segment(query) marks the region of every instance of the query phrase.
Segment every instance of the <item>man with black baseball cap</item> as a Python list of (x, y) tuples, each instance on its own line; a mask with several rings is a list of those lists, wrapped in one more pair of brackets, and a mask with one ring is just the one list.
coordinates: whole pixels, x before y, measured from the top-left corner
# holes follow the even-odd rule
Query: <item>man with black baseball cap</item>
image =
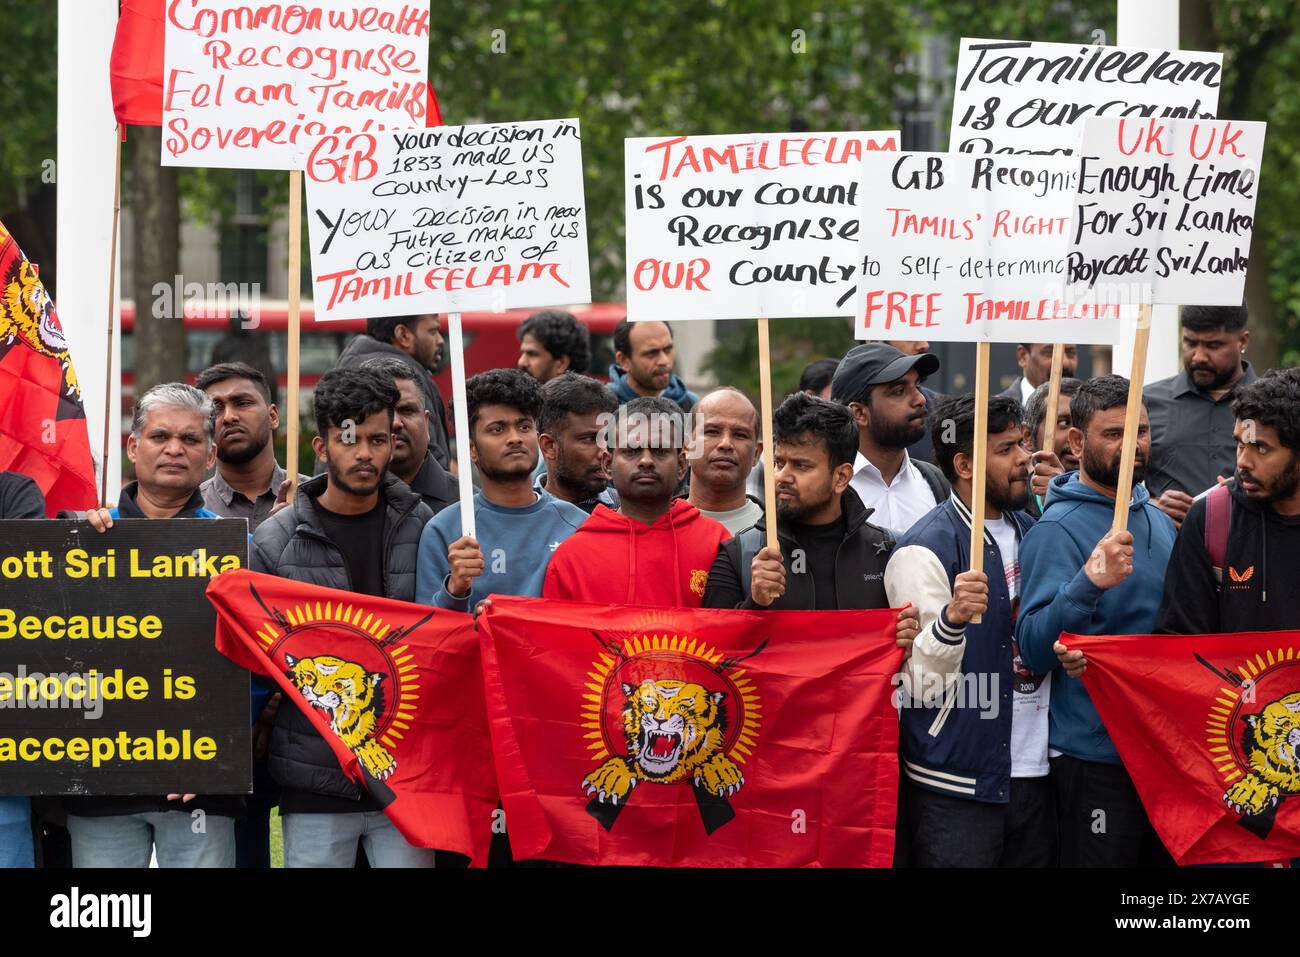
[(939, 358), (929, 353), (907, 355), (890, 345), (878, 341), (856, 345), (841, 360), (831, 381), (831, 399), (849, 408), (858, 427), (859, 447), (850, 484), (867, 508), (873, 510), (871, 521), (899, 535), (950, 495), (950, 488), (941, 471), (935, 465), (909, 457), (908, 447), (928, 429), (926, 399), (918, 387), (922, 381), (939, 370)]

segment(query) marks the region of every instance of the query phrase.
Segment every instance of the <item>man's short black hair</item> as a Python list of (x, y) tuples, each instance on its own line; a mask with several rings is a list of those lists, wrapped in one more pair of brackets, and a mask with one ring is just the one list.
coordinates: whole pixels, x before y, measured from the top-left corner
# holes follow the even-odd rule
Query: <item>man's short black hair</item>
[[(935, 463), (939, 466), (950, 483), (957, 481), (954, 460), (958, 453), (973, 455), (975, 424), (975, 398), (972, 393), (944, 398), (931, 412), (931, 430)], [(989, 398), (987, 427), (989, 435), (996, 435), (1023, 423), (1023, 409), (1015, 398), (996, 395)]]
[(1086, 434), (1091, 420), (1096, 413), (1127, 405), (1129, 388), (1129, 379), (1115, 374), (1092, 378), (1082, 383), (1071, 399), (1071, 425)]
[(391, 354), (374, 355), (360, 364), (358, 368), (372, 371), (396, 380), (415, 382), (421, 389), (421, 395), (423, 395), (423, 385), (412, 366), (396, 356)]
[(553, 430), (561, 426), (569, 414), (585, 415), (592, 413), (614, 414), (617, 410), (619, 403), (613, 392), (598, 381), (589, 377), (570, 372), (566, 372), (544, 384), (541, 389), (542, 405), (537, 421), (538, 432), (554, 434)]
[[(616, 326), (613, 333), (613, 340), (615, 351), (630, 356), (631, 352), (630, 334), (633, 323), (624, 317)], [(672, 329), (667, 321), (659, 320), (668, 330), (671, 338), (673, 336)]]
[(1222, 306), (1188, 305), (1182, 308), (1180, 314), (1180, 323), (1183, 329), (1194, 332), (1209, 332), (1220, 330), (1231, 333), (1239, 332), (1246, 328), (1248, 315), (1246, 306)]
[(378, 341), (390, 344), (393, 342), (395, 331), (398, 326), (405, 326), (413, 332), (427, 313), (419, 315), (393, 316), (367, 318), (366, 323), (366, 330), (367, 334)]
[(525, 335), (532, 335), (557, 360), (567, 355), (570, 359), (569, 372), (585, 373), (590, 365), (591, 353), (589, 332), (571, 313), (555, 310), (548, 310), (532, 314), (517, 328), (517, 337), (521, 342)]
[(200, 372), (196, 380), (196, 386), (200, 391), (204, 391), (213, 384), (235, 378), (240, 378), (252, 381), (269, 406), (272, 402), (269, 383), (263, 373), (247, 363), (235, 361), (214, 364)]
[(318, 436), (327, 440), (329, 427), (342, 428), (347, 420), (357, 424), (379, 411), (387, 411), (391, 419), (400, 394), (391, 379), (374, 371), (357, 368), (336, 368), (326, 372), (317, 383), (313, 396), (313, 404)]
[(1249, 384), (1238, 384), (1234, 391), (1232, 411), (1237, 420), (1249, 420), (1275, 429), (1282, 445), (1295, 454), (1300, 454), (1300, 368), (1273, 369)]
[(651, 426), (650, 440), (654, 447), (671, 447), (679, 450), (684, 448), (688, 416), (674, 401), (660, 397), (636, 397), (621, 408), (613, 430), (614, 434), (608, 443), (611, 448), (622, 448), (626, 440), (627, 426), (636, 424), (636, 418), (644, 417)]
[(810, 363), (802, 372), (798, 387), (800, 392), (810, 392), (814, 394), (820, 394), (831, 382), (839, 360), (832, 358), (823, 358)]
[[(1024, 407), (1024, 413), (1025, 425), (1029, 432), (1031, 439), (1036, 436), (1038, 428), (1043, 422), (1046, 412), (1047, 397), (1050, 389), (1050, 380), (1041, 384), (1032, 392)], [(1063, 376), (1060, 381), (1060, 397), (1073, 397), (1082, 384), (1082, 380), (1076, 378)], [(1045, 445), (1048, 438), (1045, 433), (1044, 439)]]
[(466, 383), (466, 408), (470, 435), (474, 434), (477, 420), (481, 407), (489, 405), (503, 405), (517, 410), (535, 421), (539, 418), (543, 405), (541, 387), (537, 380), (519, 368), (489, 370), (471, 377)]
[(859, 434), (851, 412), (847, 407), (802, 391), (789, 396), (773, 413), (774, 441), (778, 443), (801, 444), (811, 440), (819, 442), (826, 448), (831, 470), (843, 464), (853, 464), (858, 450)]

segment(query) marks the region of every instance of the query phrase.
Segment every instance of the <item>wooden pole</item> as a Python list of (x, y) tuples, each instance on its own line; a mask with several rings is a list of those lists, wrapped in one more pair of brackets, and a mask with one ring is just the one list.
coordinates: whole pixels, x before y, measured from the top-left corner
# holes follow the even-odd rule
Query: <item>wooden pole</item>
[[(972, 487), (970, 565), (972, 571), (983, 571), (986, 485), (986, 471), (989, 389), (989, 343), (981, 340), (977, 345), (975, 389), (975, 415), (972, 451)], [(980, 624), (982, 616), (976, 615), (971, 618), (971, 624)]]
[(1053, 348), (1052, 364), (1045, 409), (1044, 422), (1043, 448), (1049, 451), (1055, 452), (1054, 440), (1059, 403), (1065, 346), (1061, 343), (1054, 343)]
[(471, 437), (468, 422), (462, 317), (460, 312), (452, 312), (448, 314), (449, 348), (452, 367), (453, 414), (456, 437), (456, 456), (462, 535), (476, 538), (472, 476), (472, 466), (469, 451)]
[(1133, 483), (1133, 475), (1138, 431), (1142, 406), (1143, 389), (1151, 321), (1151, 304), (1141, 304), (1139, 309), (1129, 384), (1119, 478), (1114, 511), (1113, 531), (1126, 531)]
[(292, 502), (296, 492), (299, 469), (300, 389), (299, 384), (300, 372), (301, 211), (302, 172), (294, 169), (290, 174), (288, 281), (287, 294), (288, 299), (286, 429), (286, 456), (285, 467), (288, 484), (286, 500)]
[[(100, 505), (105, 508), (110, 507), (107, 496), (110, 461), (110, 438), (114, 433), (112, 399), (114, 333), (116, 322), (115, 298), (116, 288), (118, 240), (120, 215), (121, 167), (123, 128), (120, 122), (116, 128), (116, 149), (112, 227), (110, 245), (110, 254), (107, 314), (107, 333), (105, 367), (104, 424), (102, 442), (100, 495)], [(144, 328), (139, 320), (142, 311), (137, 309), (137, 328)]]
[(778, 550), (776, 496), (773, 462), (774, 452), (774, 442), (769, 327), (767, 318), (758, 318), (758, 335), (761, 409), (763, 449), (764, 510), (766, 529), (766, 545), (769, 549)]

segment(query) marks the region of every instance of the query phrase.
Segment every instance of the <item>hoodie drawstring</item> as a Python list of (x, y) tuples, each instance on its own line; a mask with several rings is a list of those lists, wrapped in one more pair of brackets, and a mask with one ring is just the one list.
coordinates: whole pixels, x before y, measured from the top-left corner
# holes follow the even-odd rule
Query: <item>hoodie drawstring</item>
[(1263, 545), (1262, 572), (1262, 599), (1261, 603), (1267, 603), (1267, 527), (1268, 523), (1267, 516), (1261, 512), (1262, 537)]
[(677, 607), (684, 607), (684, 603), (681, 588), (681, 570), (679, 562), (678, 544), (672, 507), (670, 502), (669, 514), (670, 529), (673, 545), (673, 566), (674, 596)]
[(628, 539), (628, 586), (625, 604), (634, 604), (636, 575), (636, 541), (637, 533), (636, 522), (629, 520)]

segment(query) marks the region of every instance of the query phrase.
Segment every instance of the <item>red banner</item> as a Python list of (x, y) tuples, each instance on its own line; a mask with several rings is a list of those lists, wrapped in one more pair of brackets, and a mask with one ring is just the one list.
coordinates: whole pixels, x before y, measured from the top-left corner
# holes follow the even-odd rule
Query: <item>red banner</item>
[(898, 771), (898, 719), (890, 699), (902, 652), (894, 644), (896, 612), (756, 612), (656, 609), (496, 597), (479, 622), (497, 772), (514, 857), (588, 864), (683, 866), (890, 866), (893, 853)]
[(1269, 862), (1300, 855), (1300, 631), (1188, 636), (1061, 636), (1068, 648), (1083, 651), (1089, 664), (1082, 680), (1138, 790), (1153, 826), (1178, 864)]
[(411, 844), (468, 854), (476, 864), (485, 864), (497, 797), (484, 700), (478, 636), (469, 615), (298, 583), (287, 579), (241, 570), (215, 576), (206, 592), (218, 612), (217, 648), (252, 672), (271, 676), (330, 744), (348, 775), (364, 784)]

